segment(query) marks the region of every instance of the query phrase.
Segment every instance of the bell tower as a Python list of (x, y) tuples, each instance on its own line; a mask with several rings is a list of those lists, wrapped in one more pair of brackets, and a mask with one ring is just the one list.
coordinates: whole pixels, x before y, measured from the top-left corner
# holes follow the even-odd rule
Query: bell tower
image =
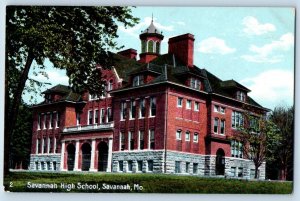
[(164, 37), (160, 31), (156, 28), (153, 22), (153, 17), (152, 15), (151, 25), (150, 23), (149, 27), (140, 34), (141, 46), (140, 60), (139, 61), (143, 63), (147, 63), (151, 61), (157, 57), (160, 53), (160, 49), (161, 41), (162, 41)]

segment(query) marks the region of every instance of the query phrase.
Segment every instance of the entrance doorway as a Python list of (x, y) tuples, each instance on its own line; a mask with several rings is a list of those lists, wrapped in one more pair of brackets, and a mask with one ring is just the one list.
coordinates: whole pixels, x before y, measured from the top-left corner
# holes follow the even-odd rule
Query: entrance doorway
[(225, 154), (224, 150), (220, 148), (220, 149), (217, 150), (216, 155), (216, 175), (224, 175), (225, 169)]
[(75, 156), (75, 146), (73, 144), (69, 144), (67, 147), (67, 167), (68, 171), (72, 171), (74, 170)]
[(84, 171), (89, 171), (91, 160), (91, 148), (90, 144), (86, 143), (82, 145), (82, 165), (81, 170)]
[(108, 146), (106, 142), (100, 142), (98, 146), (98, 171), (105, 171), (107, 170), (107, 166), (108, 152)]

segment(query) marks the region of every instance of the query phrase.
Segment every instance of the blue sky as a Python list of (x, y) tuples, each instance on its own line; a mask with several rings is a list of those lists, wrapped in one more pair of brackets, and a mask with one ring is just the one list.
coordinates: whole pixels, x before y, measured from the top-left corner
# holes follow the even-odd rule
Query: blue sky
[[(169, 38), (180, 34), (190, 33), (195, 36), (194, 51), (194, 64), (200, 68), (204, 68), (217, 76), (223, 80), (233, 79), (244, 85), (251, 90), (250, 95), (263, 106), (272, 109), (278, 105), (293, 105), (294, 77), (294, 23), (295, 11), (291, 8), (253, 8), (249, 7), (245, 8), (237, 7), (235, 8), (217, 7), (137, 7), (133, 9), (133, 15), (140, 18), (140, 22), (135, 27), (127, 29), (121, 26), (119, 28), (119, 37), (116, 41), (121, 45), (125, 45), (124, 49), (131, 48), (136, 49), (140, 54), (140, 45), (139, 34), (150, 25), (152, 12), (154, 17), (154, 23), (159, 30), (163, 31), (164, 38), (161, 49), (162, 54), (167, 53), (167, 43)], [(60, 83), (67, 84), (68, 80), (64, 73), (59, 70), (53, 70), (50, 63), (48, 62), (49, 68), (49, 80), (40, 75), (38, 79), (50, 82), (54, 85)], [(40, 96), (36, 100), (41, 101)], [(23, 96), (26, 100), (28, 95)]]

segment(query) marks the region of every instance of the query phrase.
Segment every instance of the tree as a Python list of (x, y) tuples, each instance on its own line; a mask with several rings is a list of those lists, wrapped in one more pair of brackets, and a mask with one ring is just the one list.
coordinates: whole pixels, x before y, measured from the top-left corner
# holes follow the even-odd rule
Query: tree
[(277, 131), (273, 123), (267, 120), (261, 116), (254, 116), (249, 112), (245, 112), (243, 118), (244, 122), (243, 126), (239, 127), (238, 132), (237, 136), (236, 134), (236, 139), (240, 141), (243, 144), (242, 149), (243, 154), (245, 158), (253, 161), (255, 168), (255, 178), (258, 178), (258, 169), (263, 163), (266, 159), (267, 147), (268, 136)]
[(275, 107), (275, 108), (270, 117), (270, 119), (276, 126), (277, 132), (273, 134), (268, 142), (268, 163), (273, 167), (279, 170), (279, 180), (287, 180), (288, 175), (290, 180), (292, 179), (293, 167), (293, 145), (294, 137), (293, 133), (294, 119), (294, 107), (287, 108), (282, 106)]
[(73, 90), (77, 92), (88, 89), (90, 93), (101, 95), (105, 89), (101, 78), (101, 69), (95, 64), (100, 64), (102, 69), (110, 66), (111, 62), (109, 49), (118, 47), (114, 39), (118, 37), (117, 32), (118, 24), (124, 24), (125, 27), (132, 26), (139, 20), (131, 15), (131, 8), (127, 7), (62, 7), (12, 6), (8, 6), (6, 12), (6, 72), (5, 127), (5, 139), (4, 174), (7, 176), (9, 156), (8, 150), (10, 138), (15, 127), (21, 101), (21, 97), (24, 92), (26, 80), (30, 82), (28, 90), (35, 90), (34, 87), (43, 84), (34, 79), (27, 79), (30, 69), (35, 70), (34, 75), (40, 74), (47, 76), (44, 64), (45, 59), (49, 59), (54, 64), (55, 68), (65, 69), (69, 78), (69, 82)]

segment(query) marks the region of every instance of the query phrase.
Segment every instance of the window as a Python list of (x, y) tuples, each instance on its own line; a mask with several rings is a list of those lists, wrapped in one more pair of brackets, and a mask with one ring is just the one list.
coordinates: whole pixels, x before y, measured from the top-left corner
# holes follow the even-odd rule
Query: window
[(47, 149), (46, 138), (43, 138), (43, 153), (46, 153), (47, 151)]
[(240, 167), (238, 169), (238, 177), (243, 177), (243, 169), (244, 168)]
[(36, 146), (36, 154), (41, 153), (41, 140), (39, 139), (37, 139)]
[(89, 94), (89, 100), (95, 100), (99, 99), (98, 95), (94, 94)]
[(47, 161), (47, 170), (51, 170), (50, 163), (50, 161)]
[(44, 120), (43, 125), (43, 129), (46, 129), (47, 127), (47, 114), (44, 114)]
[(218, 124), (219, 120), (220, 119), (216, 118), (214, 120), (214, 133), (218, 133)]
[(225, 120), (221, 120), (220, 123), (220, 134), (223, 134), (224, 136), (225, 132)]
[(154, 43), (151, 39), (149, 42), (148, 40), (148, 52), (154, 52)]
[(156, 98), (155, 97), (151, 97), (150, 102), (150, 116), (156, 116)]
[(137, 167), (138, 165), (137, 170), (137, 171), (142, 172), (143, 166), (143, 161), (139, 160), (141, 161), (137, 161)]
[(124, 101), (122, 102), (121, 103), (121, 120), (125, 120), (126, 118), (126, 102)]
[(52, 142), (52, 138), (48, 138), (47, 142), (48, 141), (47, 153), (50, 153), (51, 152)]
[(100, 123), (105, 123), (105, 109), (103, 108), (101, 108), (100, 119)]
[(45, 170), (46, 169), (45, 162), (41, 162), (42, 170)]
[(130, 143), (129, 150), (133, 150), (134, 148), (134, 137), (133, 132), (129, 131), (128, 134), (128, 140)]
[(141, 43), (141, 53), (145, 53), (146, 52), (147, 44), (145, 40), (142, 40)]
[(197, 174), (198, 172), (198, 163), (193, 163), (193, 174)]
[(182, 107), (183, 99), (183, 98), (178, 97), (177, 100), (177, 107)]
[(57, 170), (56, 165), (56, 161), (54, 161), (53, 164), (53, 170), (56, 171)]
[(88, 125), (94, 124), (93, 123), (93, 112), (94, 111), (90, 110), (88, 112)]
[(185, 141), (190, 141), (190, 131), (186, 131), (185, 136)]
[(160, 44), (157, 40), (156, 45), (156, 53), (159, 54), (160, 54)]
[(190, 163), (188, 162), (186, 162), (186, 170), (185, 168), (187, 174), (188, 172), (189, 174)]
[(232, 177), (236, 177), (236, 167), (231, 167), (231, 175)]
[(38, 130), (40, 130), (42, 126), (41, 123), (41, 114), (38, 114), (38, 122), (37, 126)]
[(107, 122), (112, 122), (113, 120), (112, 108), (107, 108), (107, 118), (108, 118)]
[(175, 161), (175, 173), (181, 173), (181, 165), (180, 161)]
[(149, 145), (150, 147), (148, 148), (153, 149), (155, 148), (155, 140), (154, 129), (150, 129), (152, 130), (149, 130)]
[(250, 172), (250, 179), (254, 179), (255, 177), (255, 169), (251, 169)]
[(53, 115), (51, 112), (49, 115), (49, 128), (53, 128), (54, 126)]
[(224, 107), (220, 107), (220, 113), (225, 114), (225, 108)]
[(35, 170), (39, 170), (39, 164), (36, 160), (35, 165)]
[(98, 117), (99, 113), (99, 110), (97, 109), (95, 110), (94, 111), (94, 124), (98, 124), (99, 120), (99, 115)]
[(134, 119), (136, 116), (136, 103), (133, 99), (131, 102), (130, 111), (130, 119)]
[(124, 151), (125, 149), (125, 134), (124, 133), (120, 133), (120, 151)]
[(141, 131), (140, 129), (139, 134), (139, 149), (142, 150), (144, 149), (144, 131)]
[(192, 101), (191, 100), (187, 100), (186, 103), (186, 109), (191, 109)]
[(113, 89), (113, 80), (111, 79), (108, 83), (108, 91), (114, 90)]
[(198, 141), (199, 134), (198, 133), (194, 133), (193, 139), (194, 140), (192, 141), (197, 143)]
[(201, 84), (200, 80), (195, 78), (191, 78), (190, 83), (190, 87), (195, 89), (200, 90)]
[(145, 99), (141, 99), (140, 101), (139, 116), (140, 118), (144, 118), (145, 116), (145, 110), (146, 112), (145, 107)]
[(54, 138), (53, 147), (54, 145), (53, 149), (53, 153), (57, 153), (58, 145), (57, 146), (58, 142), (56, 140), (55, 136)]
[(243, 147), (242, 143), (235, 140), (234, 140), (232, 141), (231, 142), (231, 156), (234, 157), (239, 158), (243, 158)]
[(119, 161), (119, 171), (123, 172), (123, 161)]
[(241, 112), (233, 111), (232, 114), (232, 128), (237, 128), (243, 126), (243, 116)]
[(214, 112), (219, 112), (219, 106), (215, 105), (214, 108)]
[(153, 171), (153, 160), (149, 160), (147, 161), (148, 165), (148, 171), (151, 172)]
[(247, 95), (243, 92), (239, 91), (237, 93), (237, 99), (241, 101), (245, 102), (246, 96)]
[(56, 114), (56, 128), (59, 128), (60, 126), (60, 114), (58, 111)]
[(144, 76), (142, 75), (138, 75), (134, 77), (133, 80), (133, 86), (138, 86), (144, 84)]
[(76, 114), (76, 121), (77, 125), (80, 125), (81, 123), (80, 113), (78, 111)]
[(132, 172), (132, 161), (131, 160), (127, 162), (128, 166), (128, 171), (131, 172)]
[(194, 105), (194, 111), (199, 111), (199, 102), (195, 102)]
[(180, 129), (176, 131), (176, 138), (177, 140), (181, 140), (181, 135), (182, 131)]

